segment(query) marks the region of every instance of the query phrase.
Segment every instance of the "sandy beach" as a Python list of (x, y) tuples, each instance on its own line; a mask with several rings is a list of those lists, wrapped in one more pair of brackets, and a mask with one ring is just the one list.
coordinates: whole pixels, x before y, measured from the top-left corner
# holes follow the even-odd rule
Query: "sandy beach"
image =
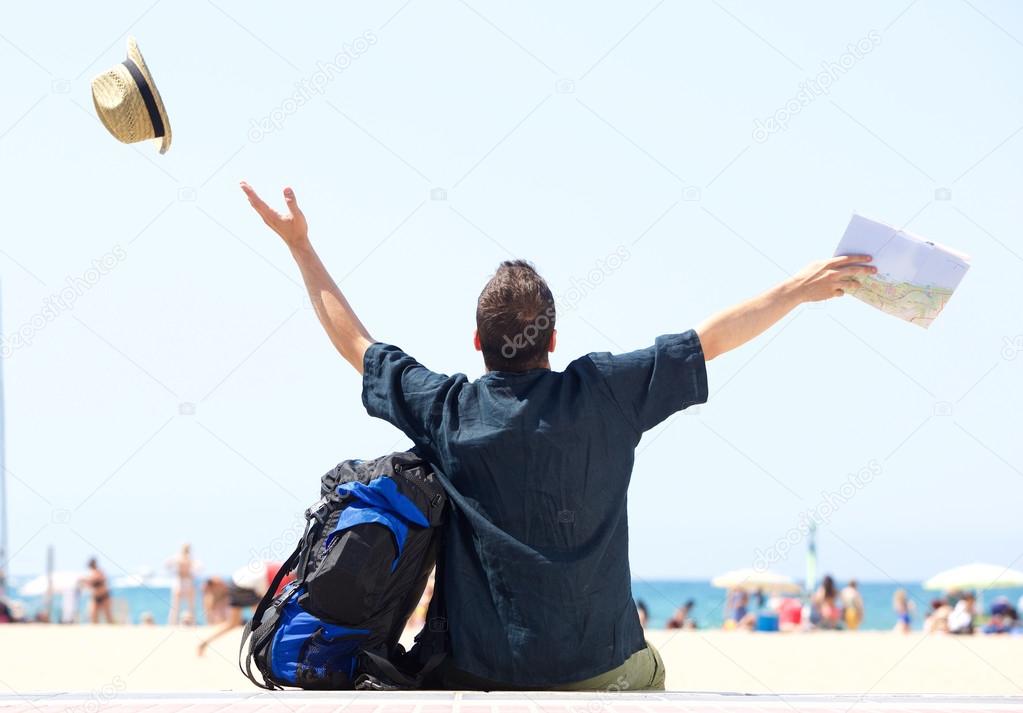
[[(1008, 695), (1023, 695), (1023, 639), (1001, 637), (957, 637), (915, 634), (905, 636), (887, 632), (827, 633), (771, 635), (715, 631), (697, 632), (649, 631), (648, 637), (661, 651), (666, 664), (669, 690), (765, 693), (942, 693)], [(80, 691), (109, 692), (256, 690), (235, 667), (238, 638), (233, 635), (215, 642), (202, 659), (195, 654), (203, 628), (16, 625), (2, 627), (3, 650), (0, 679), (12, 693), (48, 691)]]

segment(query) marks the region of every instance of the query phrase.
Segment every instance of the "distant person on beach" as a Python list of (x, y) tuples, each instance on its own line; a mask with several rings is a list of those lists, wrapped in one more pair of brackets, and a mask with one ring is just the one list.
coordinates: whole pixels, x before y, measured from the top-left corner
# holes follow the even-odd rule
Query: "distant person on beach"
[(167, 561), (167, 567), (173, 572), (172, 596), (171, 605), (167, 624), (174, 625), (183, 623), (182, 618), (186, 614), (194, 621), (196, 610), (196, 602), (195, 579), (197, 564), (192, 557), (190, 545), (186, 543), (178, 554)]
[(637, 600), (636, 603), (637, 613), (639, 617), (641, 627), (645, 629), (647, 626), (649, 616), (647, 606), (643, 600)]
[(981, 629), (982, 633), (987, 634), (1006, 634), (1014, 632), (1016, 628), (1018, 620), (1018, 614), (1016, 610), (1012, 605), (1007, 597), (1001, 596), (992, 601), (990, 612), (990, 616), (988, 620)]
[(202, 590), (204, 618), (207, 625), (220, 624), (228, 619), (230, 607), (229, 600), (229, 585), (221, 577), (211, 576), (203, 583)]
[(682, 607), (678, 608), (666, 625), (666, 629), (697, 629), (696, 621), (691, 616), (695, 603), (694, 599), (689, 599), (684, 603)]
[(896, 590), (893, 596), (893, 609), (896, 615), (897, 619), (894, 631), (901, 633), (909, 633), (911, 630), (911, 620), (913, 609), (913, 603), (909, 600), (908, 595), (905, 589), (900, 588)]
[(839, 597), (841, 605), (843, 618), (846, 628), (852, 632), (858, 629), (863, 619), (864, 611), (863, 599), (858, 589), (858, 581), (852, 578), (841, 591)]
[(764, 609), (767, 603), (767, 596), (763, 589), (757, 589), (754, 594), (755, 606), (756, 612)]
[[(664, 688), (665, 672), (659, 653), (646, 642), (632, 595), (629, 561), (627, 493), (640, 437), (681, 410), (708, 400), (706, 362), (757, 337), (801, 304), (834, 298), (859, 285), (857, 279), (876, 272), (865, 255), (830, 258), (811, 264), (759, 296), (711, 316), (693, 329), (656, 338), (651, 346), (624, 354), (592, 353), (571, 361), (563, 372), (552, 371), (548, 357), (557, 344), (555, 299), (548, 285), (530, 263), (518, 259), (501, 263), (478, 297), (473, 347), (482, 353), (486, 373), (477, 380), (430, 371), (399, 347), (374, 340), (325, 268), (309, 240), (307, 222), (290, 187), (284, 190), (285, 213), (274, 211), (244, 182), (241, 187), (261, 219), (284, 240), (300, 271), (317, 316), (335, 348), (362, 376), (362, 402), (369, 414), (396, 425), (446, 476), (453, 505), (438, 588), (445, 592), (450, 653), (441, 676), (445, 688), (502, 690), (510, 688), (604, 690), (613, 685), (633, 691)], [(399, 320), (438, 324), (452, 318), (429, 305), (431, 279), (458, 280), (457, 273), (430, 275), (410, 267), (403, 275), (384, 277), (373, 289), (405, 296), (406, 306)], [(671, 331), (679, 328), (668, 307), (658, 305)], [(677, 285), (664, 288), (679, 300)]]
[(817, 627), (824, 629), (838, 629), (841, 625), (841, 611), (838, 604), (838, 595), (833, 577), (828, 573), (822, 580), (821, 584), (812, 598), (812, 604), (818, 616)]
[(948, 620), (949, 616), (953, 610), (952, 607), (944, 597), (932, 600), (929, 611), (924, 620), (924, 631), (927, 633), (949, 633)]
[(81, 583), (90, 590), (91, 596), (89, 607), (89, 617), (92, 624), (98, 623), (101, 617), (108, 623), (113, 623), (111, 595), (106, 575), (99, 567), (96, 558), (91, 558), (87, 564), (88, 570), (86, 575), (81, 579)]
[[(244, 624), (244, 611), (256, 606), (267, 591), (281, 567), (283, 563), (275, 562), (254, 562), (239, 569), (233, 574), (231, 583), (227, 584), (228, 609), (227, 616), (211, 634), (199, 642), (198, 655), (202, 656), (210, 643)], [(280, 583), (279, 590), (284, 588), (295, 577), (292, 572)]]
[(728, 593), (726, 610), (730, 613), (726, 616), (725, 629), (755, 629), (757, 615), (749, 609), (749, 593), (743, 589), (736, 589)]
[(948, 618), (948, 631), (952, 634), (968, 635), (974, 633), (974, 621), (976, 616), (975, 601), (975, 595), (971, 592), (966, 592), (956, 603)]

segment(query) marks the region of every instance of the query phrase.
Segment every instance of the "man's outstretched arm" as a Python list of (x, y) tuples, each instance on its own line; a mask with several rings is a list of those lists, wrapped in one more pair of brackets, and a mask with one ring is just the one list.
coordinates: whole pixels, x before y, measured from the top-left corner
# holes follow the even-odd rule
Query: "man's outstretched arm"
[(813, 263), (786, 281), (758, 296), (720, 312), (703, 321), (696, 329), (704, 352), (704, 358), (708, 360), (742, 345), (764, 332), (801, 303), (824, 300), (843, 295), (846, 289), (855, 285), (858, 276), (876, 273), (876, 268), (864, 264), (871, 260), (871, 256), (855, 255), (837, 257)]
[(297, 204), (295, 195), (291, 187), (283, 190), (288, 213), (280, 213), (269, 207), (246, 182), (242, 182), (241, 186), (250, 203), (266, 224), (284, 239), (299, 267), (312, 304), (321, 323), (335, 347), (346, 360), (361, 374), (365, 352), (374, 341), (365, 328), (338, 287), (325, 268), (309, 241), (307, 221)]

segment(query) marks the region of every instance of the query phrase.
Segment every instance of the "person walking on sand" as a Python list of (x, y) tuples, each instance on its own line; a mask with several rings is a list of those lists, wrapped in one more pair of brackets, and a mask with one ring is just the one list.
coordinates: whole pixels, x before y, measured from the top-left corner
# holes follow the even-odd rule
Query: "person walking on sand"
[(81, 579), (81, 583), (90, 589), (91, 595), (89, 606), (89, 614), (90, 622), (94, 624), (98, 623), (101, 616), (108, 623), (113, 623), (111, 595), (106, 575), (99, 567), (96, 558), (91, 558), (87, 564), (88, 570), (85, 576)]
[(192, 558), (190, 545), (185, 542), (179, 554), (167, 560), (167, 567), (173, 572), (172, 595), (171, 605), (168, 620), (169, 625), (181, 624), (185, 616), (189, 616), (194, 623), (196, 611), (196, 599), (195, 576), (198, 569), (198, 563)]
[[(226, 616), (210, 635), (200, 640), (198, 648), (198, 655), (203, 656), (210, 643), (244, 624), (244, 613), (246, 609), (254, 608), (261, 600), (284, 563), (265, 561), (256, 561), (234, 571), (231, 583), (227, 584), (227, 592), (228, 608)], [(294, 573), (290, 573), (283, 579), (278, 588), (277, 593), (295, 579)]]
[(230, 591), (229, 585), (220, 577), (211, 575), (203, 584), (202, 591), (204, 616), (207, 625), (220, 624), (228, 619), (230, 607), (229, 603)]
[(858, 581), (852, 578), (841, 591), (839, 597), (840, 602), (842, 609), (842, 615), (846, 628), (850, 631), (854, 631), (858, 629), (863, 619), (864, 613), (864, 606), (862, 597), (858, 589)]
[[(759, 296), (707, 318), (694, 329), (658, 337), (651, 346), (624, 354), (592, 353), (574, 360), (561, 372), (552, 371), (548, 356), (557, 347), (556, 308), (550, 287), (528, 261), (503, 261), (478, 297), (473, 347), (482, 354), (486, 373), (477, 380), (431, 371), (397, 346), (374, 340), (319, 258), (309, 239), (307, 222), (290, 187), (284, 190), (285, 212), (275, 211), (245, 182), (241, 187), (263, 221), (284, 240), (300, 271), (317, 316), (335, 348), (362, 376), (362, 402), (368, 413), (398, 427), (443, 474), (452, 503), (437, 586), (446, 601), (450, 654), (441, 673), (444, 688), (485, 689), (663, 690), (665, 669), (658, 652), (645, 641), (631, 590), (626, 500), (637, 448), (643, 434), (681, 410), (708, 400), (707, 362), (757, 337), (802, 303), (831, 299), (858, 285), (857, 278), (876, 272), (864, 254), (817, 261)], [(378, 287), (406, 300), (404, 320), (444, 320), (425, 303), (431, 275), (411, 269)]]

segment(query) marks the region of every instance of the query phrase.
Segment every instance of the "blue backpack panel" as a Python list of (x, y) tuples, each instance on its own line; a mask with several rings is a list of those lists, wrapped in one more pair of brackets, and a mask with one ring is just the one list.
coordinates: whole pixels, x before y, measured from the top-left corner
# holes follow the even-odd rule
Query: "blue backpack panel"
[[(447, 497), (431, 466), (412, 452), (402, 452), (369, 461), (351, 460), (341, 463), (321, 478), (321, 498), (305, 512), (306, 528), (299, 545), (280, 571), (245, 629), (238, 658), (242, 672), (257, 686), (272, 689), (288, 686), (311, 689), (412, 688), (443, 659), (444, 634), (426, 630), (416, 640), (420, 650), (406, 653), (398, 643), (407, 621), (421, 597), (436, 559)], [(277, 594), (277, 589), (291, 571), (296, 579)]]

